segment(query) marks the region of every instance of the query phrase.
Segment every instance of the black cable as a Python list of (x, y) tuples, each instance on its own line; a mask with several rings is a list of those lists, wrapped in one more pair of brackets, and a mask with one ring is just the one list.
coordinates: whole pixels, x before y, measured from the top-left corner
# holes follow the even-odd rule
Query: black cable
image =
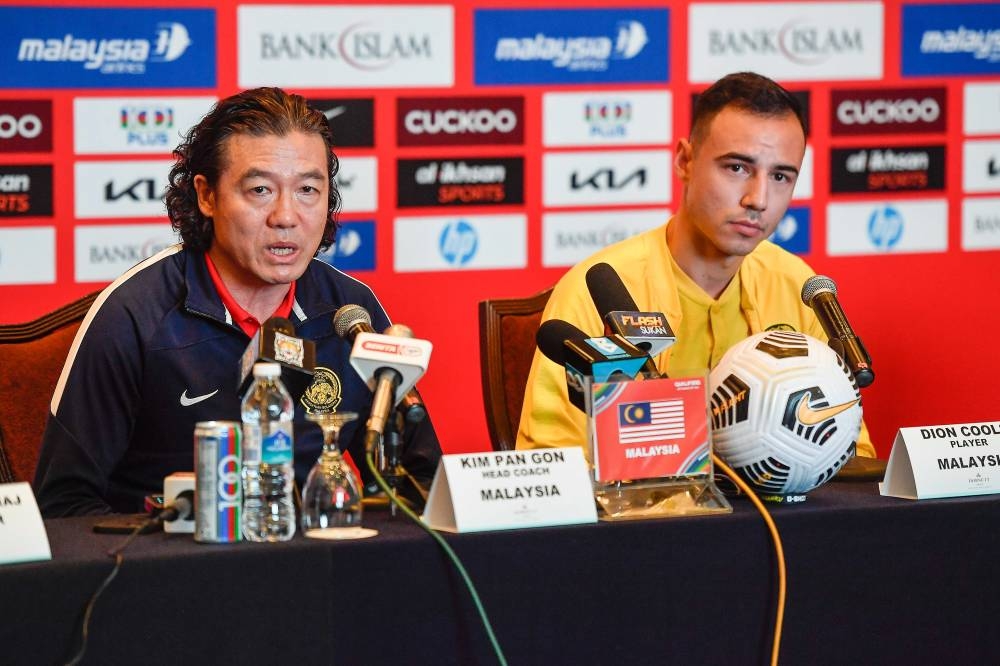
[(132, 541), (152, 525), (163, 521), (159, 515), (149, 519), (136, 527), (130, 535), (117, 547), (111, 550), (107, 554), (115, 559), (115, 563), (111, 571), (95, 591), (89, 600), (85, 607), (80, 631), (81, 641), (78, 651), (66, 662), (66, 666), (75, 666), (80, 663), (86, 652), (89, 635), (89, 624), (96, 601), (117, 575), (124, 560), (122, 552)]
[(412, 520), (425, 531), (437, 542), (454, 565), (462, 578), (470, 594), (494, 651), (501, 666), (507, 666), (507, 662), (493, 630), (492, 625), (471, 579), (457, 555), (443, 538), (432, 528), (423, 521), (403, 502), (393, 492), (374, 464), (371, 448), (366, 453), (366, 462), (380, 488), (385, 492), (390, 501), (397, 506)]

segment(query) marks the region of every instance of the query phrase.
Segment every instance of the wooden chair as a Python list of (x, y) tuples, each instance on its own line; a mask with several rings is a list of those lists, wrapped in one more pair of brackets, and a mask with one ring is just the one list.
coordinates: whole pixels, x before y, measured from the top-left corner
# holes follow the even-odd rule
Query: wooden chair
[(99, 292), (94, 292), (28, 323), (0, 325), (0, 482), (33, 481), (39, 449), (55, 386), (78, 328)]
[(553, 290), (549, 288), (530, 297), (486, 300), (479, 303), (480, 356), (483, 396), (490, 438), (494, 450), (509, 450), (514, 448), (524, 396), (524, 391), (536, 345), (535, 336), (540, 324), (542, 312)]

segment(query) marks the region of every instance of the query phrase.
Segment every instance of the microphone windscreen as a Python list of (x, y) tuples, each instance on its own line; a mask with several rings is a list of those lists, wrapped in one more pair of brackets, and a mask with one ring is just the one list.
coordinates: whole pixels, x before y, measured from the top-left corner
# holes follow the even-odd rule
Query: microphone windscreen
[(557, 319), (546, 320), (541, 324), (536, 334), (536, 342), (539, 349), (547, 358), (561, 366), (565, 366), (567, 351), (565, 344), (565, 340), (583, 340), (588, 337), (583, 331), (568, 322)]
[(804, 304), (811, 307), (811, 302), (817, 293), (824, 291), (831, 292), (835, 297), (837, 294), (837, 289), (835, 283), (831, 278), (820, 275), (814, 275), (804, 282), (801, 292), (801, 298)]
[(604, 317), (610, 311), (636, 311), (640, 310), (616, 271), (609, 263), (601, 262), (592, 266), (586, 273), (586, 283), (590, 294), (600, 317)]
[(350, 331), (359, 324), (366, 325), (368, 330), (373, 332), (371, 318), (367, 310), (361, 306), (354, 304), (347, 304), (338, 309), (334, 315), (333, 319), (333, 323), (336, 334), (342, 338), (346, 338), (350, 337)]

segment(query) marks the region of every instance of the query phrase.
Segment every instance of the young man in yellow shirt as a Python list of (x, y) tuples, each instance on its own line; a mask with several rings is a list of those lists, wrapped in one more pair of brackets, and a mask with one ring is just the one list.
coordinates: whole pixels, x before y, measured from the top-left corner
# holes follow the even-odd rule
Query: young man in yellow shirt
[[(801, 285), (814, 273), (804, 261), (767, 241), (788, 208), (805, 151), (804, 120), (799, 102), (773, 80), (746, 71), (722, 78), (698, 97), (689, 138), (677, 141), (674, 167), (684, 189), (678, 210), (666, 225), (605, 248), (569, 270), (557, 284), (541, 318), (566, 320), (591, 336), (601, 335), (604, 327), (584, 280), (589, 267), (605, 261), (619, 274), (640, 311), (664, 312), (678, 341), (654, 359), (659, 371), (673, 377), (713, 368), (731, 346), (750, 335), (770, 329), (793, 329), (825, 341), (826, 337), (813, 311), (800, 300)], [(516, 447), (521, 448), (585, 445), (585, 415), (568, 402), (564, 370), (536, 351), (526, 388)], [(857, 455), (875, 457), (875, 450), (864, 426), (857, 442)]]

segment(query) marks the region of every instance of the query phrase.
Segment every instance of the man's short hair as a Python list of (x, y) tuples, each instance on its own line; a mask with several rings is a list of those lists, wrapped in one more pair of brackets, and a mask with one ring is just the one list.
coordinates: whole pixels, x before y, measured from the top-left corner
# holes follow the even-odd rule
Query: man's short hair
[(696, 143), (703, 138), (715, 116), (725, 108), (732, 108), (763, 116), (781, 116), (792, 113), (799, 122), (805, 136), (806, 125), (801, 105), (797, 99), (785, 89), (770, 78), (751, 72), (740, 72), (727, 75), (720, 79), (698, 96), (694, 109), (690, 134), (691, 143)]
[(281, 137), (294, 132), (317, 135), (322, 138), (328, 154), (327, 162), (329, 178), (327, 219), (319, 249), (324, 250), (332, 244), (338, 227), (337, 214), (342, 203), (335, 179), (339, 164), (332, 150), (333, 138), (326, 119), (322, 112), (310, 107), (302, 96), (288, 93), (276, 87), (263, 87), (244, 91), (219, 101), (201, 121), (189, 130), (180, 145), (173, 151), (176, 161), (169, 174), (169, 183), (165, 198), (168, 215), (174, 229), (179, 232), (186, 247), (194, 250), (207, 251), (211, 246), (214, 235), (213, 220), (204, 216), (199, 209), (194, 177), (200, 174), (214, 187), (225, 164), (224, 148), (228, 137), (241, 134), (259, 137), (271, 135)]

